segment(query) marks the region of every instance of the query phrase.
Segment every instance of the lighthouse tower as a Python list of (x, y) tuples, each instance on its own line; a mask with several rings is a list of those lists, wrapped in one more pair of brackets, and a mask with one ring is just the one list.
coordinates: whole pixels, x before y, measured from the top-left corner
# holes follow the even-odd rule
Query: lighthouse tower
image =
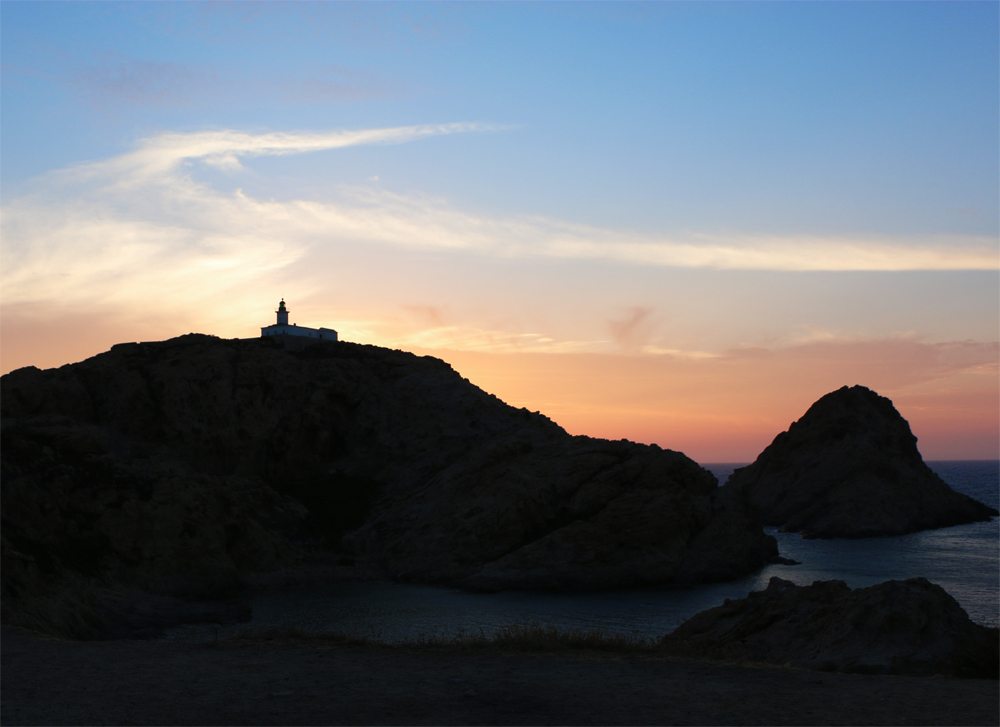
[(282, 326), (288, 326), (288, 314), (289, 312), (286, 308), (284, 300), (282, 298), (279, 304), (278, 310), (276, 311), (277, 315), (277, 325)]

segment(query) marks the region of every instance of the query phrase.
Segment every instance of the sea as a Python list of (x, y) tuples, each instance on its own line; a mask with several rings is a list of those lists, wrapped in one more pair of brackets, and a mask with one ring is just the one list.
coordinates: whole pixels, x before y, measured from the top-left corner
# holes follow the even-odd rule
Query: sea
[[(806, 540), (794, 533), (779, 533), (776, 528), (764, 528), (777, 538), (780, 555), (800, 565), (768, 565), (758, 572), (731, 582), (682, 587), (653, 587), (581, 593), (517, 592), (471, 593), (451, 588), (387, 582), (342, 583), (266, 590), (247, 596), (253, 612), (251, 622), (224, 627), (196, 625), (170, 629), (163, 638), (181, 641), (203, 641), (221, 638), (244, 629), (294, 627), (307, 632), (340, 632), (392, 643), (430, 637), (444, 637), (491, 631), (514, 623), (622, 633), (645, 639), (657, 639), (701, 611), (764, 588), (773, 575), (801, 585), (832, 579), (843, 580), (852, 588), (920, 576), (940, 585), (954, 597), (975, 622), (996, 626), (1000, 620), (1000, 518), (990, 521), (915, 533), (903, 536), (857, 539)], [(926, 462), (954, 489), (1000, 510), (1000, 460)], [(746, 463), (711, 463), (702, 465), (724, 483), (731, 472)]]

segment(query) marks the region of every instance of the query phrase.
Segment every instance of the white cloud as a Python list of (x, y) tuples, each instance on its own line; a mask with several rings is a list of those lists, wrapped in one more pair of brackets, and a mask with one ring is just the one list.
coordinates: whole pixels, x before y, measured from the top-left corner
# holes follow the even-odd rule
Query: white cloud
[(212, 166), (231, 167), (242, 157), (286, 155), (371, 144), (396, 144), (430, 136), (476, 131), (496, 130), (503, 127), (472, 123), (451, 123), (361, 130), (344, 130), (318, 133), (278, 132), (255, 134), (232, 130), (222, 130), (187, 133), (165, 133), (142, 140), (133, 151), (111, 159), (73, 167), (56, 175), (63, 182), (78, 182), (109, 177), (119, 184), (127, 182), (134, 184), (148, 183), (170, 177), (184, 160), (203, 160)]
[[(55, 303), (71, 307), (99, 303), (121, 306), (148, 305), (151, 296), (194, 311), (207, 300), (225, 298), (233, 309), (259, 297), (261, 286), (289, 264), (308, 259), (332, 243), (362, 254), (370, 246), (524, 259), (564, 259), (603, 261), (625, 265), (754, 270), (997, 270), (997, 244), (994, 238), (965, 236), (911, 237), (785, 237), (739, 234), (642, 234), (594, 227), (540, 217), (493, 217), (463, 212), (444, 201), (416, 195), (401, 195), (375, 187), (341, 188), (325, 200), (261, 200), (241, 191), (224, 192), (194, 178), (188, 165), (202, 163), (239, 171), (241, 158), (301, 153), (365, 144), (401, 143), (429, 136), (500, 128), (477, 124), (443, 124), (323, 133), (249, 133), (229, 130), (193, 133), (167, 133), (141, 141), (135, 150), (114, 158), (65, 170), (40, 180), (37, 193), (13, 199), (3, 210), (2, 265), (0, 272), (4, 303)], [(445, 345), (449, 339), (471, 347), (548, 348), (559, 344), (524, 334), (504, 334), (505, 341), (475, 328), (427, 331), (414, 345)], [(320, 283), (320, 270), (313, 280), (297, 280), (299, 291)]]
[(425, 329), (415, 333), (393, 336), (394, 345), (410, 348), (414, 347), (438, 350), (452, 350), (475, 351), (495, 353), (580, 353), (605, 349), (607, 341), (589, 341), (563, 340), (558, 341), (542, 333), (526, 332), (522, 333), (502, 330), (489, 330), (467, 325), (456, 325)]
[(741, 270), (808, 271), (995, 270), (1000, 264), (996, 239), (984, 236), (958, 235), (895, 238), (886, 236), (820, 237), (800, 235), (784, 237), (759, 235), (722, 235), (696, 234), (668, 237), (614, 235), (596, 230), (590, 233), (577, 229), (550, 239), (546, 252), (555, 257), (594, 259), (612, 259), (635, 264)]
[(809, 271), (995, 270), (1000, 262), (995, 238), (957, 235), (897, 238), (882, 236), (854, 237), (784, 237), (753, 235), (651, 235), (604, 229), (538, 217), (493, 218), (465, 213), (439, 200), (418, 196), (405, 196), (374, 188), (341, 189), (337, 202), (253, 202), (254, 213), (265, 219), (294, 210), (295, 226), (304, 235), (348, 235), (355, 239), (427, 250), (459, 250), (503, 257), (602, 260), (634, 265), (749, 270)]

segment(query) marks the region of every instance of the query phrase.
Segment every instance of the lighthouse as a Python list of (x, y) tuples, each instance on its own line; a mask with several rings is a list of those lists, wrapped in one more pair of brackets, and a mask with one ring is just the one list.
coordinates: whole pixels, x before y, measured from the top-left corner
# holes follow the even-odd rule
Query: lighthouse
[[(286, 348), (299, 350), (303, 347), (314, 343), (338, 341), (338, 335), (336, 330), (321, 327), (317, 329), (288, 323), (289, 311), (286, 307), (285, 302), (282, 297), (276, 312), (277, 323), (261, 328), (261, 337), (276, 336), (282, 336), (285, 340)], [(287, 338), (292, 337), (294, 343)]]

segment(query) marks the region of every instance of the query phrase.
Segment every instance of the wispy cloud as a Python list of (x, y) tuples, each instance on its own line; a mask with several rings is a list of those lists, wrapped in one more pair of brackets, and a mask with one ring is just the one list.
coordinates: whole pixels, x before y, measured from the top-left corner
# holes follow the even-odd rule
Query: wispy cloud
[(133, 151), (113, 158), (61, 171), (50, 178), (63, 185), (92, 183), (86, 191), (65, 189), (57, 201), (45, 203), (45, 210), (17, 199), (11, 208), (19, 220), (35, 212), (46, 225), (75, 207), (74, 224), (90, 209), (91, 222), (109, 228), (118, 225), (126, 237), (136, 225), (157, 230), (149, 239), (179, 235), (218, 240), (231, 236), (236, 241), (247, 231), (280, 227), (283, 244), (295, 246), (321, 235), (429, 250), (459, 250), (503, 257), (603, 260), (636, 265), (751, 270), (803, 271), (996, 270), (1000, 261), (996, 238), (982, 236), (950, 235), (915, 237), (859, 236), (848, 237), (784, 236), (750, 234), (666, 233), (660, 235), (595, 227), (542, 217), (491, 217), (463, 212), (443, 201), (418, 195), (403, 195), (376, 188), (342, 188), (327, 201), (257, 200), (241, 192), (224, 193), (194, 180), (185, 164), (202, 164), (236, 172), (246, 158), (306, 153), (360, 145), (404, 143), (431, 136), (502, 129), (506, 127), (473, 123), (444, 124), (310, 133), (253, 133), (231, 130), (162, 134), (142, 140)]
[(308, 68), (293, 76), (284, 76), (274, 72), (258, 71), (251, 74), (221, 66), (178, 63), (111, 56), (90, 64), (83, 64), (69, 75), (68, 84), (83, 93), (91, 106), (100, 111), (113, 112), (128, 106), (167, 108), (181, 106), (231, 107), (273, 102), (288, 104), (314, 104), (348, 102), (384, 96), (399, 91), (398, 84), (377, 78), (369, 73), (339, 66), (327, 65)]
[(781, 236), (748, 234), (692, 234), (658, 238), (646, 235), (628, 236), (597, 231), (587, 234), (579, 229), (576, 235), (568, 234), (551, 240), (547, 252), (556, 257), (591, 259), (609, 258), (636, 264), (727, 269), (791, 271), (873, 271), (997, 269), (1000, 265), (996, 239), (984, 236), (950, 235), (896, 238), (885, 236), (818, 237), (806, 235)]
[(583, 353), (603, 348), (605, 341), (559, 340), (543, 333), (533, 332), (518, 332), (506, 330), (492, 330), (470, 325), (451, 325), (424, 329), (410, 334), (398, 335), (393, 338), (393, 345), (409, 348), (421, 348), (443, 350), (476, 351), (502, 354), (519, 353), (544, 353), (548, 354)]
[(621, 320), (608, 320), (608, 326), (613, 338), (623, 349), (635, 349), (648, 341), (651, 332), (649, 323), (652, 309), (645, 307), (632, 307), (626, 317)]
[(207, 97), (221, 85), (217, 74), (199, 67), (171, 62), (123, 59), (81, 68), (73, 74), (73, 81), (88, 94), (95, 106), (102, 107), (121, 104), (163, 106), (188, 105), (201, 98)]
[[(150, 305), (151, 295), (182, 310), (197, 311), (210, 299), (220, 312), (228, 306), (234, 316), (294, 263), (298, 292), (329, 285), (329, 270), (311, 262), (327, 254), (334, 243), (340, 254), (359, 256), (402, 249), (437, 256), (459, 266), (471, 258), (594, 262), (628, 266), (787, 271), (842, 270), (996, 270), (999, 264), (996, 239), (972, 236), (831, 238), (782, 237), (745, 234), (653, 234), (601, 228), (535, 216), (494, 217), (462, 211), (444, 200), (413, 194), (404, 195), (373, 187), (339, 188), (322, 200), (273, 200), (213, 187), (197, 170), (205, 166), (240, 171), (243, 162), (253, 157), (295, 154), (369, 144), (398, 144), (433, 136), (494, 130), (502, 127), (472, 123), (446, 124), (309, 133), (252, 133), (230, 130), (162, 134), (145, 139), (124, 155), (56, 172), (37, 181), (36, 192), (12, 199), (3, 209), (2, 268), (0, 276), (5, 304), (51, 303), (69, 307), (103, 304), (126, 308)], [(529, 327), (498, 334), (505, 327), (441, 317), (419, 345), (459, 345), (539, 350), (562, 345), (553, 334), (531, 333)], [(668, 351), (670, 343), (648, 341), (649, 312), (638, 310), (607, 325), (620, 346), (636, 348), (652, 343)], [(577, 335), (565, 345), (578, 350)]]
[(445, 312), (440, 306), (423, 305), (413, 304), (407, 304), (402, 307), (420, 322), (433, 328), (440, 328), (444, 326)]
[[(375, 188), (341, 188), (338, 202), (288, 202), (279, 205), (295, 211), (303, 228), (350, 234), (369, 241), (427, 250), (459, 250), (510, 258), (549, 258), (573, 260), (604, 260), (632, 265), (743, 270), (812, 271), (996, 270), (1000, 265), (996, 239), (984, 236), (952, 235), (917, 237), (858, 236), (854, 237), (772, 236), (748, 234), (672, 234), (654, 235), (593, 227), (541, 217), (494, 218), (462, 212), (440, 200), (417, 195), (402, 195)], [(272, 202), (256, 207), (261, 215), (280, 213)], [(209, 157), (212, 162), (225, 157)]]
[(68, 182), (77, 182), (100, 178), (119, 185), (123, 183), (162, 182), (182, 185), (186, 180), (177, 179), (175, 174), (184, 160), (198, 160), (215, 167), (238, 168), (240, 157), (275, 156), (320, 151), (369, 144), (397, 144), (431, 136), (466, 132), (496, 130), (503, 127), (472, 123), (442, 124), (314, 133), (293, 133), (279, 132), (256, 134), (231, 130), (223, 130), (186, 133), (166, 133), (142, 140), (133, 151), (108, 160), (77, 166), (58, 173), (56, 177)]

